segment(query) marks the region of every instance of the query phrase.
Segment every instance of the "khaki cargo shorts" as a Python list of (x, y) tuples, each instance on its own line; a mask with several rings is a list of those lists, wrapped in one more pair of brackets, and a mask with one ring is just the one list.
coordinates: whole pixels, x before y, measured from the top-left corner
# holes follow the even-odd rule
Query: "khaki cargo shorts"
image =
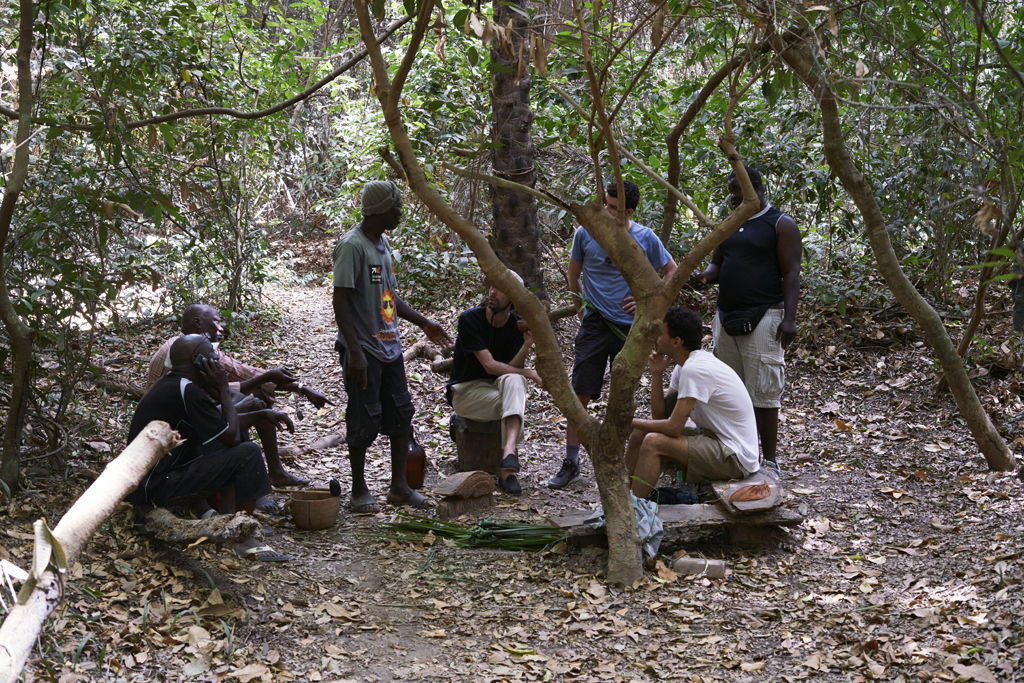
[(784, 309), (768, 309), (753, 332), (742, 336), (731, 336), (723, 329), (717, 311), (712, 324), (714, 355), (731, 367), (744, 383), (755, 408), (780, 408), (785, 379), (784, 360), (784, 350), (775, 337), (784, 316)]
[(721, 442), (716, 434), (708, 430), (702, 429), (685, 428), (681, 435), (687, 438), (688, 465), (686, 475), (686, 483), (701, 483), (709, 481), (725, 481), (744, 478), (749, 475), (742, 467), (735, 452)]

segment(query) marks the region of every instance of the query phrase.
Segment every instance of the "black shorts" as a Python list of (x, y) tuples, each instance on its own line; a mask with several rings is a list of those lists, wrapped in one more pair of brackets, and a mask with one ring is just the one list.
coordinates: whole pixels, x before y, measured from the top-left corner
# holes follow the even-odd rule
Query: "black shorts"
[(127, 501), (136, 504), (146, 504), (158, 507), (183, 506), (200, 499), (208, 498), (229, 486), (234, 486), (236, 502), (239, 508), (271, 493), (272, 489), (260, 447), (255, 443), (246, 441), (229, 448), (216, 439), (199, 448), (199, 453), (193, 460), (162, 475), (158, 481), (151, 481), (147, 475), (137, 490), (125, 497)]
[(400, 354), (394, 361), (385, 363), (364, 351), (367, 364), (367, 387), (355, 386), (349, 379), (347, 356), (343, 347), (336, 341), (336, 348), (340, 353), (348, 402), (346, 410), (346, 442), (350, 447), (366, 449), (372, 444), (379, 433), (390, 437), (404, 434), (409, 431), (414, 413), (412, 398), (408, 388), (403, 359)]
[(620, 339), (610, 326), (617, 328), (625, 338), (628, 334), (632, 325), (623, 325), (611, 322), (596, 312), (587, 311), (575, 339), (574, 352), (574, 362), (572, 376), (572, 388), (577, 395), (587, 395), (596, 398), (600, 396), (606, 370), (610, 361), (621, 351), (625, 343), (625, 339)]

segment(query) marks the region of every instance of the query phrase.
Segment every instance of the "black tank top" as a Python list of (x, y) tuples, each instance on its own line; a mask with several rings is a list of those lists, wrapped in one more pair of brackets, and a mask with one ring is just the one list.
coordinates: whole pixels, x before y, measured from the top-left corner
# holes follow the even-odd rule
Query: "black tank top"
[(719, 246), (723, 260), (719, 272), (719, 293), (717, 305), (720, 310), (728, 312), (783, 302), (782, 274), (778, 259), (776, 225), (784, 214), (769, 204), (761, 213), (750, 219)]

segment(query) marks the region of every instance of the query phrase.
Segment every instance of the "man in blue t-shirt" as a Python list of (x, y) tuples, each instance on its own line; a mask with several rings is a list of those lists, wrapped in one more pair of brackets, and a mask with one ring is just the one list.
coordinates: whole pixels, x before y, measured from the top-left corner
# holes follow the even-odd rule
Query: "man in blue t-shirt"
[[(568, 269), (569, 286), (579, 309), (586, 303), (581, 325), (575, 340), (572, 386), (580, 401), (586, 406), (593, 397), (599, 397), (609, 362), (621, 351), (633, 320), (636, 305), (625, 281), (610, 258), (591, 235), (581, 227), (574, 234)], [(620, 209), (625, 212), (625, 227), (644, 252), (653, 267), (668, 278), (676, 268), (676, 264), (655, 233), (649, 228), (630, 220), (639, 204), (640, 195), (638, 185), (624, 180), (624, 207), (617, 195), (616, 182), (607, 184), (604, 205), (609, 214), (616, 218)], [(568, 425), (566, 436), (566, 456), (558, 473), (549, 480), (548, 487), (560, 490), (578, 476), (580, 441), (575, 429)]]

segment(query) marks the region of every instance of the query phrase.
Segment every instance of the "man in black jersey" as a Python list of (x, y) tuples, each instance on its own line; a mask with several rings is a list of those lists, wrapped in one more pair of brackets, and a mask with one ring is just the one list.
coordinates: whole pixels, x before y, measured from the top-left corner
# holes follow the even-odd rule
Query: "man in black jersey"
[[(291, 420), (283, 413), (271, 410), (255, 410), (239, 414), (233, 401), (225, 368), (218, 362), (218, 354), (206, 336), (197, 334), (179, 337), (168, 350), (172, 367), (139, 402), (131, 423), (128, 438), (129, 443), (152, 421), (161, 419), (177, 431), (184, 441), (157, 462), (125, 500), (140, 508), (187, 506), (198, 516), (205, 518), (215, 513), (205, 500), (219, 492), (221, 513), (228, 514), (241, 510), (252, 512), (257, 500), (271, 492), (271, 485), (259, 446), (243, 439), (244, 430), (262, 420), (268, 421), (280, 429), (295, 430)], [(284, 561), (290, 558), (246, 536), (234, 544), (234, 551), (241, 556), (263, 561)], [(283, 371), (275, 369), (243, 382), (243, 393), (265, 382), (281, 384), (286, 381)]]
[[(533, 342), (532, 333), (520, 331), (517, 324), (520, 318), (513, 310), (510, 298), (492, 285), (489, 289), (487, 306), (473, 308), (463, 312), (458, 319), (458, 333), (454, 349), (450, 389), (450, 401), (457, 414), (465, 418), (482, 421), (501, 420), (503, 456), (499, 487), (513, 495), (521, 494), (521, 486), (516, 475), (520, 469), (516, 447), (521, 440), (527, 393), (527, 378), (542, 387), (542, 380), (534, 369), (523, 368)], [(522, 283), (521, 277), (513, 271), (513, 276)]]
[[(713, 323), (715, 355), (734, 369), (743, 381), (752, 399), (763, 458), (772, 464), (776, 461), (778, 417), (784, 383), (784, 349), (795, 339), (802, 247), (800, 232), (794, 221), (766, 201), (761, 174), (751, 166), (745, 168), (760, 202), (760, 211), (715, 249), (709, 267), (696, 278), (707, 284), (719, 284), (718, 311)], [(731, 207), (737, 208), (744, 197), (734, 173), (728, 179)], [(771, 464), (768, 469), (777, 471), (777, 466)]]

